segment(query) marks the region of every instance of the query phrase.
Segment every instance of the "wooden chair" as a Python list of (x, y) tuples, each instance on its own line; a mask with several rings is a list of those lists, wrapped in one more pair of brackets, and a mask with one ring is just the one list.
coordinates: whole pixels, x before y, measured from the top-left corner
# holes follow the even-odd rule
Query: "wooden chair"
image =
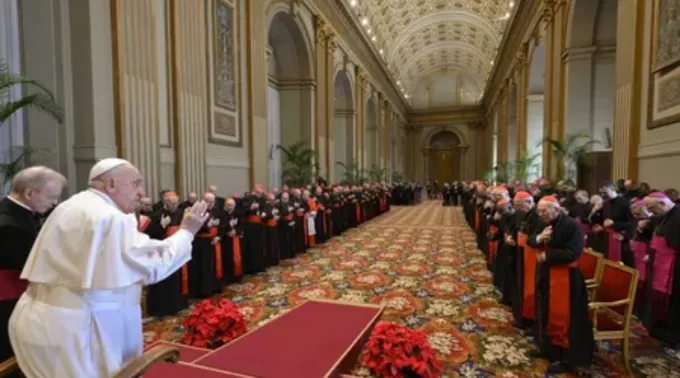
[[(176, 363), (179, 359), (180, 353), (179, 349), (175, 347), (167, 345), (159, 345), (148, 350), (141, 356), (130, 362), (111, 378), (138, 378), (155, 363), (164, 362)], [(5, 377), (11, 373), (17, 371), (19, 367), (14, 357), (0, 364), (0, 378)]]
[(589, 313), (593, 326), (595, 340), (622, 340), (622, 346), (624, 363), (628, 372), (632, 374), (630, 366), (630, 327), (638, 278), (638, 272), (634, 269), (626, 266), (621, 262), (616, 262), (608, 260), (604, 260), (602, 268), (598, 277), (593, 300), (589, 305)]
[(0, 378), (2, 378), (8, 376), (9, 374), (14, 372), (18, 370), (18, 365), (15, 358), (13, 357), (9, 359), (0, 363)]
[(592, 300), (597, 286), (597, 279), (602, 269), (604, 258), (603, 254), (596, 252), (590, 248), (584, 249), (579, 259), (578, 265), (581, 272), (584, 277), (588, 292), (589, 300)]

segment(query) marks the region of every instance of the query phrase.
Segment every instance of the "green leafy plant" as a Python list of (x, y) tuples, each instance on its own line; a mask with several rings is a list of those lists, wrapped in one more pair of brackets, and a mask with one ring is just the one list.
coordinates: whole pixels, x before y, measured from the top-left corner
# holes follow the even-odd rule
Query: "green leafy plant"
[(529, 181), (529, 176), (537, 172), (538, 168), (537, 159), (541, 158), (541, 154), (539, 153), (531, 155), (525, 150), (521, 151), (519, 159), (513, 162), (514, 166), (514, 178), (520, 181), (525, 184)]
[(579, 132), (567, 135), (564, 140), (554, 139), (547, 137), (543, 138), (543, 142), (548, 144), (556, 156), (562, 160), (565, 164), (558, 164), (557, 171), (558, 182), (561, 179), (570, 180), (574, 180), (576, 175), (576, 171), (579, 164), (590, 164), (589, 154), (594, 146), (601, 143), (592, 137), (589, 133), (584, 130), (580, 130)]
[(492, 182), (496, 182), (496, 170), (493, 168), (491, 168), (486, 171), (483, 176), (484, 181)]
[(499, 162), (495, 168), (495, 181), (502, 183), (507, 183), (513, 175), (514, 166), (514, 162)]
[(403, 182), (405, 180), (405, 176), (402, 172), (398, 171), (394, 171), (392, 174), (392, 182), (395, 183)]
[(387, 177), (387, 169), (378, 167), (377, 165), (374, 165), (368, 170), (367, 175), (368, 173), (368, 178), (373, 182), (378, 182), (385, 181)]
[[(0, 127), (4, 126), (10, 118), (20, 110), (30, 110), (42, 112), (61, 124), (64, 120), (64, 112), (57, 102), (53, 93), (38, 81), (15, 73), (10, 72), (8, 64), (4, 61), (0, 61)], [(44, 149), (36, 149), (26, 146), (12, 146), (9, 150), (0, 152), (3, 158), (0, 167), (0, 174), (2, 178), (2, 184), (0, 188), (4, 191), (15, 175), (22, 169), (29, 166), (35, 154), (49, 152)], [(25, 95), (18, 99), (12, 99), (11, 92), (16, 86), (21, 86)]]
[(307, 142), (299, 141), (290, 146), (286, 147), (279, 145), (276, 147), (283, 152), (284, 156), (282, 179), (285, 184), (294, 187), (299, 187), (304, 186), (310, 183), (315, 175), (319, 171), (318, 158), (318, 154), (308, 146)]
[(342, 177), (341, 184), (346, 185), (362, 185), (366, 181), (365, 176), (365, 171), (361, 168), (359, 163), (352, 160), (346, 163), (345, 162), (337, 161), (336, 164), (344, 169)]

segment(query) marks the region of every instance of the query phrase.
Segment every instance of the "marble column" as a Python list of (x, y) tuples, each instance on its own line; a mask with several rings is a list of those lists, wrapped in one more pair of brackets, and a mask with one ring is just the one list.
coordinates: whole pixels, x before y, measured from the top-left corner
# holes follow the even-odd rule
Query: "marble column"
[(527, 52), (528, 48), (526, 44), (522, 44), (516, 58), (516, 71), (517, 93), (516, 113), (517, 149), (515, 159), (519, 160), (523, 151), (527, 150), (528, 143), (527, 138), (527, 97), (529, 81), (529, 66), (527, 60)]
[[(542, 142), (544, 136), (543, 134), (544, 130), (543, 126), (544, 114), (544, 98), (543, 94), (527, 95), (527, 151), (529, 156), (532, 156), (544, 153), (544, 146)], [(541, 175), (543, 160), (539, 157), (536, 161), (538, 168), (534, 175), (530, 179)]]
[(509, 84), (507, 81), (505, 86), (501, 91), (501, 97), (498, 115), (498, 136), (497, 149), (498, 163), (507, 163), (509, 158), (508, 151), (508, 126), (509, 90)]
[(613, 136), (613, 157), (612, 178), (616, 179), (620, 178), (637, 179), (639, 175), (638, 164), (638, 150), (640, 139), (641, 108), (642, 98), (646, 93), (642, 90), (643, 68), (643, 60), (648, 58), (643, 52), (644, 46), (645, 2), (638, 0), (618, 0), (616, 67), (616, 79), (615, 108)]
[(458, 152), (459, 164), (459, 168), (460, 176), (456, 180), (465, 180), (471, 176), (471, 169), (475, 167), (467, 165), (467, 152), (471, 146), (467, 144), (461, 144), (457, 146)]
[(422, 175), (420, 175), (422, 181), (426, 181), (431, 180), (430, 173), (430, 161), (429, 157), (431, 149), (429, 148), (422, 148), (422, 152), (423, 166), (422, 164), (423, 170)]
[(354, 134), (355, 138), (354, 150), (355, 162), (363, 169), (363, 140), (364, 138), (363, 131), (365, 120), (365, 111), (364, 106), (365, 102), (364, 97), (365, 77), (360, 67), (358, 65), (356, 68), (355, 81), (356, 79), (355, 88), (355, 94), (356, 102), (355, 106), (356, 112), (355, 120), (354, 124), (355, 130)]
[(593, 127), (593, 65), (594, 65), (593, 56), (598, 47), (592, 46), (587, 47), (571, 47), (566, 49), (564, 54), (565, 66), (566, 93), (565, 102), (565, 125), (567, 134), (573, 134), (583, 130), (592, 133)]
[(315, 46), (313, 54), (315, 67), (314, 71), (316, 84), (314, 102), (315, 106), (314, 119), (314, 127), (312, 147), (316, 152), (319, 160), (318, 162), (321, 176), (324, 176), (326, 172), (326, 143), (324, 138), (328, 138), (325, 125), (326, 119), (325, 111), (327, 102), (326, 98), (327, 82), (326, 78), (327, 74), (326, 65), (326, 46), (328, 38), (328, 34), (326, 24), (321, 18), (317, 17), (315, 20)]
[(328, 31), (325, 48), (326, 52), (325, 58), (326, 82), (326, 89), (325, 93), (326, 97), (326, 128), (325, 132), (326, 136), (326, 143), (325, 147), (326, 151), (325, 157), (326, 165), (326, 176), (329, 180), (334, 177), (334, 169), (335, 165), (334, 148), (333, 109), (334, 103), (334, 70), (335, 62), (334, 55), (336, 48), (336, 43), (334, 40), (334, 34), (332, 31)]
[(390, 154), (391, 148), (392, 114), (390, 102), (386, 100), (383, 103), (384, 114), (383, 121), (383, 129), (384, 133), (383, 138), (383, 159), (384, 161), (383, 166), (386, 170), (387, 178), (391, 177), (391, 158)]

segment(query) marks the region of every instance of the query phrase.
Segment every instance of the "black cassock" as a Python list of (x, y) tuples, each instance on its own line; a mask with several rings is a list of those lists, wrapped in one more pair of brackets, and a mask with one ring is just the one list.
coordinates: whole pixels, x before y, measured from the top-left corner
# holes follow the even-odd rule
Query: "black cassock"
[(546, 262), (538, 263), (537, 270), (536, 293), (536, 303), (537, 343), (542, 354), (550, 359), (563, 362), (573, 366), (587, 366), (591, 364), (594, 351), (594, 339), (592, 325), (588, 316), (588, 299), (585, 281), (577, 264), (583, 249), (583, 232), (575, 220), (568, 216), (561, 214), (550, 224), (553, 228), (551, 240), (545, 244), (536, 243), (537, 232), (529, 237), (528, 244), (534, 248), (545, 247)]
[[(243, 274), (242, 235), (243, 237), (242, 223), (243, 223), (236, 210), (230, 211), (226, 210), (221, 214), (220, 225), (220, 231), (222, 254), (223, 280), (224, 284), (230, 284), (238, 281)], [(229, 236), (230, 232), (234, 230), (234, 236)]]
[[(188, 307), (188, 267), (186, 266), (173, 273), (163, 280), (147, 287), (147, 315), (159, 317), (173, 315)], [(154, 239), (163, 240), (178, 231), (183, 217), (183, 210), (179, 208), (173, 211), (162, 209), (149, 216), (150, 220), (149, 225), (144, 232), (150, 237)], [(170, 218), (170, 223), (164, 227), (161, 223), (161, 219), (165, 216)]]
[(189, 263), (189, 287), (190, 295), (195, 298), (204, 298), (222, 291), (222, 280), (223, 276), (222, 267), (222, 263), (221, 246), (219, 241), (215, 242), (215, 238), (220, 236), (219, 231), (219, 223), (211, 226), (208, 224), (212, 220), (219, 220), (223, 218), (221, 214), (224, 210), (213, 207), (210, 211), (210, 216), (204, 225), (197, 233), (194, 239), (192, 249), (192, 258)]
[(293, 197), (293, 204), (295, 213), (294, 218), (295, 222), (294, 226), (293, 249), (294, 255), (306, 252), (307, 246), (307, 237), (306, 230), (307, 228), (305, 224), (306, 220), (306, 216), (307, 202), (298, 197)]
[[(1, 298), (0, 303), (0, 363), (14, 356), (9, 340), (8, 331), (8, 321), (17, 302), (23, 291), (23, 283), (19, 281), (20, 273), (24, 266), (40, 228), (40, 224), (32, 212), (5, 197), (0, 202), (0, 250), (0, 287)], [(21, 376), (17, 373), (16, 377)]]
[(493, 283), (502, 292), (502, 302), (507, 305), (511, 304), (512, 292), (511, 294), (512, 287), (506, 287), (506, 279), (510, 270), (511, 260), (514, 256), (515, 246), (506, 243), (506, 236), (510, 236), (514, 239), (516, 238), (515, 233), (515, 213), (503, 213), (498, 223), (498, 233), (494, 239), (498, 241), (498, 245), (493, 268)]
[(279, 213), (281, 217), (278, 227), (278, 233), (280, 257), (281, 260), (293, 258), (294, 254), (294, 245), (293, 245), (295, 225), (294, 208), (289, 202), (281, 202), (279, 206)]
[(278, 204), (269, 202), (265, 205), (264, 209), (265, 217), (264, 215), (265, 231), (264, 230), (265, 238), (265, 263), (266, 267), (269, 267), (278, 265), (280, 259), (279, 238), (278, 228), (279, 224), (279, 213)]
[[(244, 274), (252, 274), (261, 272), (265, 270), (264, 252), (264, 226), (262, 217), (262, 213), (264, 206), (264, 201), (251, 195), (242, 199), (241, 206), (242, 211), (245, 215), (245, 221), (243, 225), (242, 251), (243, 271)], [(259, 204), (256, 208), (252, 208), (255, 203)]]

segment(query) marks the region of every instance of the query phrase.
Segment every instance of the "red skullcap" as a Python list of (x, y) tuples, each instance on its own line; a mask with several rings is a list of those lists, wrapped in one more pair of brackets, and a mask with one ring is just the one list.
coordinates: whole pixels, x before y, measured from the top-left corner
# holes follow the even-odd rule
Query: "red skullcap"
[(526, 199), (533, 198), (531, 194), (525, 191), (520, 191), (516, 193), (514, 199), (522, 200)]
[(643, 200), (637, 200), (632, 203), (632, 206), (645, 206), (645, 204)]
[(232, 198), (236, 199), (239, 198), (239, 193), (234, 193), (232, 196)]
[(255, 190), (258, 191), (264, 191), (264, 186), (261, 184), (256, 184), (255, 186)]
[(668, 199), (669, 197), (664, 192), (656, 191), (657, 192), (653, 192), (647, 195), (646, 198), (661, 199)]
[(550, 195), (549, 196), (545, 196), (540, 199), (541, 202), (546, 202), (555, 203), (559, 204), (559, 200), (554, 196)]
[(178, 196), (175, 192), (171, 191), (169, 191), (164, 194), (164, 197), (172, 197), (170, 196), (178, 197)]
[(509, 200), (506, 198), (501, 198), (501, 199), (497, 201), (497, 206), (501, 206), (505, 205), (509, 203)]

